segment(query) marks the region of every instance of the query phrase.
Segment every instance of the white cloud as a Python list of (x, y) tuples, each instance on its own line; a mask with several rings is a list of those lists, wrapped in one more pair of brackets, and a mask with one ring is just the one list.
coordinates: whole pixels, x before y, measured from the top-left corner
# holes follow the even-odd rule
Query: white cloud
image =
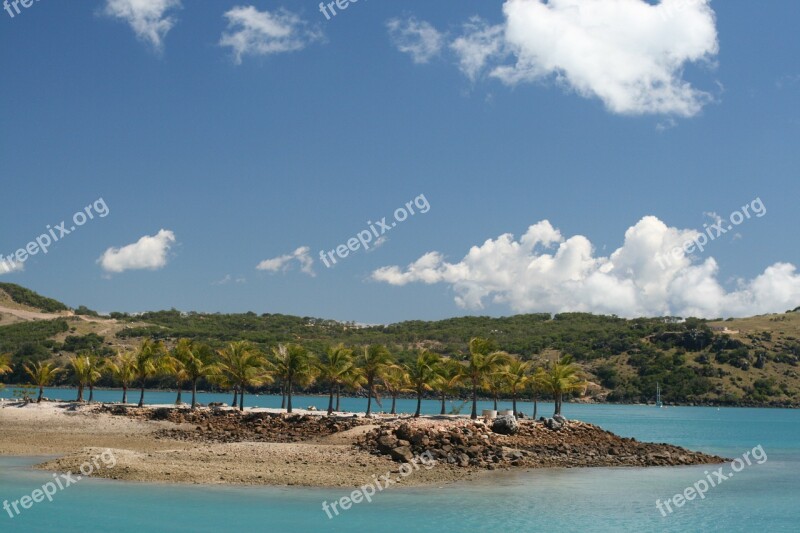
[[(612, 113), (635, 115), (654, 114), (689, 117), (695, 115), (714, 98), (707, 92), (696, 89), (682, 77), (686, 64), (710, 62), (719, 50), (714, 12), (708, 0), (663, 0), (655, 5), (642, 0), (506, 0), (503, 6), (504, 23), (492, 26), (476, 16), (465, 24), (462, 33), (450, 42), (449, 47), (455, 54), (462, 72), (473, 81), (484, 73), (510, 86), (554, 80), (561, 86), (586, 98), (599, 98)], [(416, 23), (428, 25), (430, 34), (441, 35), (426, 23)]]
[(0, 275), (24, 271), (24, 262), (20, 262), (13, 259), (7, 258), (0, 256)]
[(155, 236), (144, 236), (135, 243), (118, 248), (112, 247), (107, 249), (98, 260), (104, 270), (108, 272), (119, 273), (129, 270), (135, 270), (144, 269), (155, 270), (163, 268), (167, 263), (169, 250), (176, 240), (173, 231), (161, 229)]
[(312, 277), (316, 276), (313, 267), (314, 261), (310, 254), (310, 248), (306, 245), (295, 250), (294, 252), (270, 259), (265, 260), (258, 264), (256, 269), (271, 272), (286, 271), (290, 268), (293, 261), (297, 261), (302, 272)]
[(163, 41), (167, 34), (176, 23), (176, 19), (166, 12), (182, 8), (181, 0), (107, 0), (103, 13), (107, 16), (124, 20), (130, 25), (139, 39), (149, 44), (157, 51), (161, 51), (163, 47)]
[(234, 54), (234, 59), (237, 64), (241, 64), (243, 55), (268, 55), (301, 50), (313, 42), (322, 39), (321, 31), (310, 29), (307, 22), (297, 15), (284, 9), (279, 9), (272, 12), (268, 11), (259, 11), (253, 6), (237, 6), (228, 11), (224, 15), (228, 20), (228, 30), (222, 34), (219, 45), (231, 48)]
[(745, 316), (781, 311), (800, 305), (800, 275), (792, 264), (776, 263), (752, 280), (739, 280), (734, 290), (726, 291), (717, 279), (719, 268), (712, 257), (700, 261), (682, 253), (665, 265), (657, 260), (698, 235), (696, 231), (669, 227), (655, 217), (647, 216), (626, 231), (624, 244), (608, 256), (596, 256), (594, 248), (586, 237), (579, 235), (566, 238), (546, 220), (532, 225), (518, 241), (508, 233), (473, 247), (461, 261), (449, 264), (440, 252), (429, 252), (404, 269), (397, 266), (382, 267), (372, 273), (373, 280), (400, 286), (415, 282), (430, 284), (446, 283), (455, 291), (457, 304), (464, 308), (481, 309), (487, 300), (508, 306), (516, 312), (556, 312), (579, 311), (618, 315), (626, 317), (675, 315), (704, 317)]
[(440, 53), (445, 41), (444, 35), (427, 22), (418, 21), (414, 17), (404, 20), (392, 19), (387, 22), (390, 38), (399, 51), (410, 54), (415, 64), (422, 64), (427, 63)]
[(212, 285), (227, 285), (231, 283), (241, 284), (246, 283), (246, 278), (240, 277), (234, 279), (230, 274), (226, 274), (223, 278), (212, 283)]
[(504, 29), (502, 25), (489, 26), (486, 21), (478, 17), (474, 17), (463, 27), (464, 33), (450, 42), (450, 48), (455, 52), (459, 59), (459, 67), (465, 75), (474, 81), (485, 67), (490, 59), (504, 56)]

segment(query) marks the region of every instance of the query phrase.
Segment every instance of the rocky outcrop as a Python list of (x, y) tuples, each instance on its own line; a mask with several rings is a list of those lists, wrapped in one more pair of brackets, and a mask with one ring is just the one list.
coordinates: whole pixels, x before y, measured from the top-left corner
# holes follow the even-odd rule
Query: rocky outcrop
[(722, 463), (724, 458), (691, 451), (668, 444), (643, 443), (630, 438), (619, 437), (594, 425), (563, 419), (540, 422), (513, 420), (518, 427), (514, 435), (506, 435), (495, 431), (496, 427), (506, 429), (509, 422), (487, 424), (482, 421), (467, 421), (461, 420), (437, 424), (413, 422), (384, 424), (361, 437), (356, 445), (377, 454), (389, 456), (399, 462), (408, 462), (414, 457), (427, 452), (435, 459), (454, 466), (493, 470), (499, 467), (582, 467), (605, 466), (672, 466)]

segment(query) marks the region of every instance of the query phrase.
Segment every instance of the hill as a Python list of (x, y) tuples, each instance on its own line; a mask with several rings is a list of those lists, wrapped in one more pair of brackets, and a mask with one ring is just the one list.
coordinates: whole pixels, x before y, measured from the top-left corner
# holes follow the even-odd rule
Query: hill
[(62, 303), (56, 300), (42, 296), (33, 291), (15, 284), (7, 283), (0, 283), (0, 300), (5, 299), (4, 296), (12, 302), (21, 306), (46, 313), (55, 313), (61, 311), (68, 311), (69, 307)]
[[(366, 326), (308, 317), (256, 313), (226, 314), (185, 313), (172, 309), (133, 316), (119, 312), (103, 318), (92, 313), (0, 326), (0, 352), (11, 352), (15, 362), (65, 356), (86, 349), (106, 356), (121, 348), (132, 348), (147, 336), (171, 343), (184, 336), (219, 348), (229, 341), (248, 340), (266, 350), (280, 342), (300, 342), (319, 355), (329, 345), (341, 343), (351, 346), (379, 343), (388, 345), (400, 362), (409, 359), (417, 348), (423, 347), (459, 359), (467, 355), (469, 338), (479, 336), (491, 339), (495, 347), (543, 364), (562, 353), (572, 354), (593, 384), (588, 391), (594, 401), (651, 402), (655, 397), (656, 383), (661, 385), (666, 403), (787, 406), (800, 404), (800, 311), (725, 321), (708, 321), (694, 318), (682, 319), (673, 317), (628, 319), (582, 313), (532, 314), (503, 317), (462, 317), (436, 321), (410, 321), (384, 326)], [(10, 380), (25, 378), (15, 371)]]

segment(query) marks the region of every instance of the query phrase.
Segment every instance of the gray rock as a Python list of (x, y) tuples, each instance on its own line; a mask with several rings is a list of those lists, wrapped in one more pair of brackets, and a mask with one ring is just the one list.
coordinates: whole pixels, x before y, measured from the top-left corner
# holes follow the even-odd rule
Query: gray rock
[(393, 460), (400, 462), (411, 463), (414, 457), (410, 447), (406, 446), (400, 446), (391, 450), (390, 454)]
[(555, 431), (560, 430), (563, 426), (563, 424), (553, 418), (547, 418), (545, 421), (545, 425), (548, 429), (555, 430)]
[(519, 429), (519, 425), (515, 417), (510, 415), (502, 416), (495, 419), (492, 424), (492, 431), (499, 434), (508, 435), (512, 435), (517, 433)]

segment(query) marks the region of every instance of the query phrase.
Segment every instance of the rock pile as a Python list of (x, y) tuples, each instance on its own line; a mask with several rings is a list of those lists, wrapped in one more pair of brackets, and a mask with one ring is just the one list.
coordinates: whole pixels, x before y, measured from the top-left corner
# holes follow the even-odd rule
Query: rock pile
[[(712, 464), (724, 462), (724, 458), (708, 455), (667, 444), (642, 443), (630, 438), (623, 438), (588, 423), (551, 419), (541, 422), (496, 419), (490, 427), (481, 421), (461, 421), (438, 424), (384, 424), (362, 436), (357, 443), (359, 447), (376, 454), (388, 455), (397, 462), (407, 462), (427, 451), (436, 459), (452, 465), (494, 470), (499, 467), (519, 466), (524, 467), (665, 466)], [(515, 426), (514, 434), (503, 434)]]
[(100, 411), (145, 420), (165, 421), (195, 426), (190, 429), (186, 428), (162, 429), (156, 432), (156, 437), (177, 440), (216, 443), (245, 442), (267, 442), (280, 443), (309, 441), (350, 429), (366, 423), (363, 419), (327, 417), (297, 414), (251, 413), (244, 413), (234, 410), (198, 410), (194, 411), (172, 408), (133, 408), (122, 406), (107, 406)]
[(495, 469), (499, 465), (506, 463), (518, 465), (526, 452), (508, 449), (498, 439), (499, 435), (493, 432), (491, 428), (481, 421), (469, 422), (459, 421), (453, 423), (434, 425), (413, 425), (405, 422), (398, 425), (386, 424), (367, 433), (358, 440), (357, 446), (377, 454), (388, 455), (398, 462), (409, 462), (427, 452), (436, 460), (455, 466)]

